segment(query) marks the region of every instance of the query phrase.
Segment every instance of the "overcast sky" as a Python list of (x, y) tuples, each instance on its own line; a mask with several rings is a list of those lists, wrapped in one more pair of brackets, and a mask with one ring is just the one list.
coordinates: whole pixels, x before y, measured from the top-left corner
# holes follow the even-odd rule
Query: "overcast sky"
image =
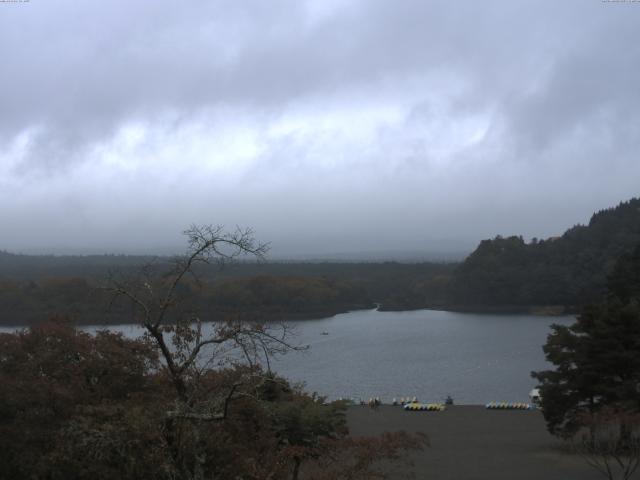
[(376, 0), (82, 1), (34, 0), (0, 5), (0, 249), (27, 252), (85, 252), (158, 250), (184, 245), (180, 232), (194, 222), (254, 227), (258, 239), (272, 242), (274, 256), (370, 251), (433, 251), (471, 249), (480, 239), (511, 234), (542, 237), (559, 234), (572, 224), (588, 222), (591, 212), (640, 195), (640, 3), (592, 0), (478, 1)]

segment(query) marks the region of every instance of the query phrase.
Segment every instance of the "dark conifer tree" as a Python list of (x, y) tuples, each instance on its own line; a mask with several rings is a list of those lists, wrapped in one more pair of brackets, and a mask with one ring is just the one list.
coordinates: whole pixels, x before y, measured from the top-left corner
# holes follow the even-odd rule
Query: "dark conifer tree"
[(560, 436), (571, 436), (581, 425), (585, 414), (592, 414), (605, 407), (640, 413), (640, 245), (632, 254), (621, 257), (609, 278), (609, 297), (604, 303), (584, 307), (575, 324), (569, 326), (553, 325), (544, 348), (546, 358), (555, 366), (555, 370), (533, 372), (532, 376), (540, 382), (543, 411), (550, 432)]

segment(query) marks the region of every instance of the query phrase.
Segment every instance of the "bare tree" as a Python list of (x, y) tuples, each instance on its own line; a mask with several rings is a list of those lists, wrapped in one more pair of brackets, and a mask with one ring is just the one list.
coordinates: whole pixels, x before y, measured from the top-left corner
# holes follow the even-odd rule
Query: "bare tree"
[[(192, 226), (184, 232), (189, 242), (186, 254), (173, 259), (167, 273), (158, 272), (157, 263), (149, 263), (127, 278), (112, 274), (105, 288), (112, 294), (111, 303), (124, 299), (129, 302), (135, 320), (145, 329), (147, 337), (160, 351), (164, 366), (175, 390), (175, 405), (166, 412), (164, 423), (165, 437), (178, 477), (186, 479), (203, 479), (209, 455), (206, 445), (206, 423), (223, 421), (227, 418), (230, 402), (235, 398), (255, 395), (261, 384), (255, 377), (262, 372), (257, 367), (264, 363), (270, 373), (269, 356), (301, 348), (289, 343), (289, 330), (285, 323), (274, 326), (236, 318), (204, 324), (193, 299), (180, 290), (189, 282), (199, 287), (202, 283), (198, 275), (199, 266), (230, 261), (247, 255), (262, 261), (269, 245), (256, 242), (251, 230), (238, 228), (232, 233), (225, 232), (222, 226)], [(218, 366), (244, 365), (243, 374), (211, 389), (210, 382), (201, 381), (203, 375), (209, 374), (214, 363)], [(263, 376), (262, 381), (275, 381), (273, 375)]]
[(627, 480), (631, 478), (640, 465), (640, 414), (621, 411), (617, 411), (611, 408), (606, 408), (596, 413), (585, 415), (580, 419), (583, 429), (571, 439), (572, 450), (579, 454), (588, 464), (610, 480), (622, 479)]
[[(268, 245), (256, 242), (252, 230), (238, 228), (232, 233), (225, 232), (222, 226), (204, 226), (192, 225), (184, 234), (188, 240), (188, 247), (185, 255), (173, 258), (169, 272), (157, 273), (157, 264), (149, 263), (127, 278), (111, 274), (106, 290), (112, 293), (111, 303), (123, 298), (130, 303), (135, 320), (144, 328), (161, 353), (165, 367), (174, 386), (180, 406), (174, 414), (200, 419), (219, 420), (225, 417), (229, 401), (238, 391), (239, 384), (230, 385), (228, 392), (218, 392), (218, 411), (208, 413), (190, 411), (194, 404), (193, 390), (197, 387), (194, 382), (205, 369), (210, 368), (214, 360), (232, 362), (242, 361), (252, 367), (264, 363), (270, 372), (269, 356), (303, 348), (291, 344), (288, 339), (290, 331), (285, 324), (268, 325), (236, 318), (204, 325), (195, 305), (183, 305), (185, 296), (178, 291), (188, 281), (201, 285), (201, 280), (198, 275), (198, 266), (231, 261), (244, 256), (249, 256), (262, 261), (268, 250)], [(202, 358), (206, 352), (207, 359)]]

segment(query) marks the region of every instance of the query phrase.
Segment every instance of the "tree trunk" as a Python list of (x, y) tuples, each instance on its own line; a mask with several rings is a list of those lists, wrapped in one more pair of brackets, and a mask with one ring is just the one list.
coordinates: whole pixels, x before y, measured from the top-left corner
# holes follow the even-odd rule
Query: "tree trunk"
[(296, 456), (295, 458), (294, 456), (294, 467), (292, 476), (292, 480), (298, 480), (299, 476), (299, 472), (301, 464), (302, 463), (300, 458)]

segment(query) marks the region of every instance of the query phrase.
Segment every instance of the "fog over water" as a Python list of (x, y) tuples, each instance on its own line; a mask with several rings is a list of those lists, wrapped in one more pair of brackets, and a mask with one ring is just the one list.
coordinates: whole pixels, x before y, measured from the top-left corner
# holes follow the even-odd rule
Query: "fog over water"
[(556, 235), (575, 223), (588, 221), (590, 213), (638, 194), (640, 129), (640, 47), (637, 41), (640, 3), (581, 0), (482, 1), (360, 0), (137, 2), (75, 2), (65, 0), (0, 3), (0, 225), (0, 250), (61, 253), (178, 251), (184, 243), (179, 233), (192, 222), (252, 226), (261, 240), (272, 242), (274, 257), (414, 251), (425, 252), (469, 251), (481, 238), (513, 234), (542, 237)]

